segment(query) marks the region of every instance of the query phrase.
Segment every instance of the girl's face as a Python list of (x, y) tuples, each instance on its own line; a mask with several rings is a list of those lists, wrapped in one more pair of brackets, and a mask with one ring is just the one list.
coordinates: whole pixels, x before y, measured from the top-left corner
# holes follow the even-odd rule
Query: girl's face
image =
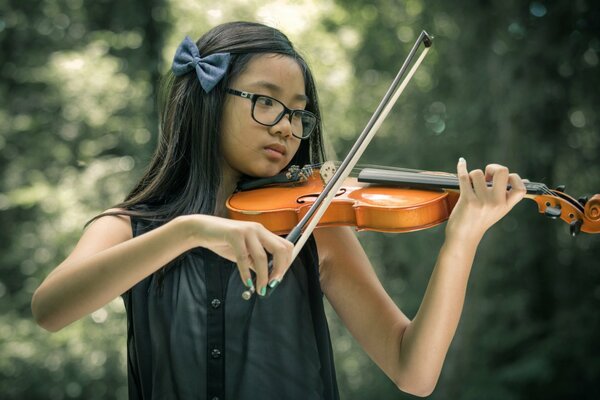
[[(252, 116), (252, 101), (246, 98), (228, 94), (225, 99), (221, 133), (222, 167), (223, 175), (238, 178), (242, 173), (254, 177), (266, 177), (276, 175), (290, 162), (300, 145), (300, 140), (292, 135), (289, 115), (284, 116), (276, 125), (270, 127), (257, 123)], [(304, 109), (307, 102), (304, 79), (300, 66), (292, 57), (276, 54), (264, 54), (252, 59), (241, 74), (230, 84), (229, 89), (273, 97), (291, 109)]]

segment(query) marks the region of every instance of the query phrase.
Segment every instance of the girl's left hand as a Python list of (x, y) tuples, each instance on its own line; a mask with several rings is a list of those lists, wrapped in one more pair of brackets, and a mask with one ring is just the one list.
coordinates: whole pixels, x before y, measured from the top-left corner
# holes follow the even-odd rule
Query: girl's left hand
[[(468, 172), (465, 159), (461, 158), (458, 163), (457, 168), (460, 190), (460, 197), (451, 214), (446, 229), (447, 235), (456, 235), (477, 240), (481, 238), (487, 230), (510, 211), (526, 194), (526, 189), (522, 179), (516, 173), (512, 173), (504, 166), (496, 164), (491, 164), (486, 167), (485, 173), (479, 169)], [(492, 186), (488, 186), (488, 182), (492, 182)], [(510, 184), (510, 190), (506, 189)]]

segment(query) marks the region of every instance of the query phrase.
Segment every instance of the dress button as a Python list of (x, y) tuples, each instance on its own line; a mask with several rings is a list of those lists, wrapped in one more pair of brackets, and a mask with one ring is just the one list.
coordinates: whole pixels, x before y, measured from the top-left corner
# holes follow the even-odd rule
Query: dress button
[(212, 307), (216, 309), (217, 308), (221, 305), (221, 301), (220, 300), (215, 298), (215, 299), (212, 300), (211, 305)]
[(217, 359), (221, 357), (221, 351), (219, 349), (215, 348), (211, 350), (211, 355), (213, 359)]

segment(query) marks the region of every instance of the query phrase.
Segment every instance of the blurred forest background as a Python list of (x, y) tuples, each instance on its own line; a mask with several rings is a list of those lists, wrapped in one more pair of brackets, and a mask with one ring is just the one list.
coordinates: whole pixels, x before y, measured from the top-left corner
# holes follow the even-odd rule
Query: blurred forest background
[[(213, 25), (235, 19), (255, 20), (278, 27), (289, 35), (313, 66), (319, 86), (326, 133), (333, 153), (341, 159), (363, 128), (422, 28), (435, 36), (434, 47), (360, 162), (453, 172), (458, 158), (464, 156), (472, 170), (491, 162), (502, 163), (533, 181), (542, 181), (553, 187), (563, 183), (574, 197), (600, 192), (600, 4), (595, 0), (519, 1), (515, 0), (431, 2), (416, 0), (235, 1), (151, 0), (0, 0), (0, 373), (0, 399), (126, 399), (125, 312), (120, 299), (53, 335), (34, 325), (29, 306), (33, 290), (72, 249), (88, 219), (122, 199), (147, 163), (157, 140), (155, 95), (158, 79), (168, 68), (177, 43), (187, 34), (196, 38)], [(535, 203), (525, 200), (487, 234), (479, 250), (461, 323), (433, 399), (599, 399), (600, 393), (600, 235), (570, 236), (567, 224), (538, 215)], [(358, 233), (386, 289), (410, 318), (416, 313), (443, 237), (443, 226), (411, 234)], [(344, 399), (409, 399), (369, 360), (329, 309), (341, 394)]]

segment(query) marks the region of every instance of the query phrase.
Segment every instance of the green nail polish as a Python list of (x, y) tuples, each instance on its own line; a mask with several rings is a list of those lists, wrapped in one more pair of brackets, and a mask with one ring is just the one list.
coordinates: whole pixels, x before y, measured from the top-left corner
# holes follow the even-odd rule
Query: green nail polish
[(260, 294), (261, 296), (265, 296), (266, 292), (266, 287), (262, 287), (260, 290)]
[(272, 289), (276, 288), (279, 285), (280, 281), (276, 279), (274, 279), (269, 283), (269, 287)]
[(253, 286), (253, 282), (251, 278), (247, 278), (249, 279), (246, 282), (246, 286), (250, 288), (253, 288), (254, 284)]

